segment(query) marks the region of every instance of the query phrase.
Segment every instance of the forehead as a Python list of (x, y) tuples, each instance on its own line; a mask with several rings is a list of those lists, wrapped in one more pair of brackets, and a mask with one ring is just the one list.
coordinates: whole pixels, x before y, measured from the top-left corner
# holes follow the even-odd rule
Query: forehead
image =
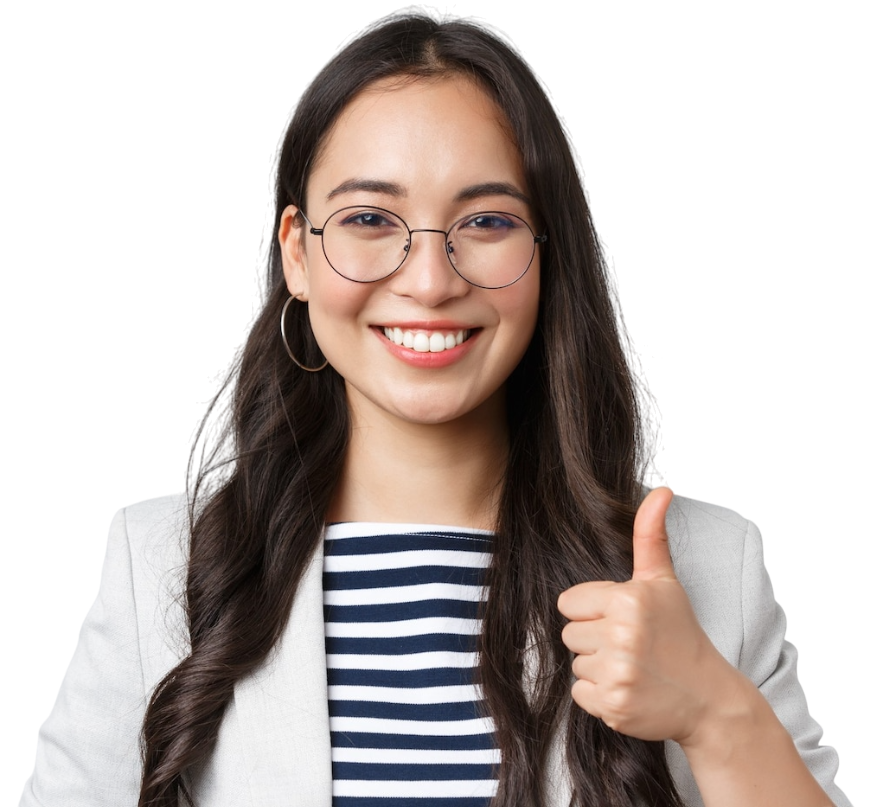
[(426, 189), (432, 195), (449, 185), (507, 181), (525, 190), (522, 161), (503, 111), (476, 82), (461, 76), (450, 75), (436, 78), (399, 77), (375, 82), (352, 99), (341, 113), (320, 148), (309, 179), (309, 199), (316, 201), (350, 179), (363, 178), (395, 183), (410, 191)]

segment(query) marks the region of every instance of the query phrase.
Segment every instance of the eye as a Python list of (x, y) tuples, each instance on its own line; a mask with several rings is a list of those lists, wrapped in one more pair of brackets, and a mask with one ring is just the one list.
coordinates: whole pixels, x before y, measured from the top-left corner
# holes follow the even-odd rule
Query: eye
[(357, 208), (345, 210), (341, 216), (337, 216), (334, 223), (344, 228), (352, 228), (371, 231), (388, 230), (401, 226), (394, 216), (386, 211), (372, 209)]
[(460, 227), (465, 228), (472, 228), (476, 230), (483, 230), (492, 231), (513, 229), (517, 226), (517, 222), (513, 218), (507, 214), (492, 212), (485, 212), (470, 217), (461, 222)]
[(457, 222), (452, 231), (457, 239), (461, 241), (488, 243), (498, 243), (509, 240), (523, 231), (524, 224), (523, 220), (510, 214), (496, 211), (487, 211), (471, 215)]

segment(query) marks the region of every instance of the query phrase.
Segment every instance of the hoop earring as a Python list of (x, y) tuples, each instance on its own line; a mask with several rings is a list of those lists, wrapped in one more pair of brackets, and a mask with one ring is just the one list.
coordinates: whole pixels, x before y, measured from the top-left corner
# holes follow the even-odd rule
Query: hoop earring
[(310, 373), (315, 373), (323, 370), (328, 364), (328, 360), (325, 360), (321, 366), (314, 368), (306, 366), (299, 361), (295, 356), (289, 346), (285, 329), (285, 318), (286, 312), (291, 302), (298, 297), (292, 294), (283, 306), (280, 319), (280, 331), (283, 343), (287, 353), (293, 362), (301, 369)]

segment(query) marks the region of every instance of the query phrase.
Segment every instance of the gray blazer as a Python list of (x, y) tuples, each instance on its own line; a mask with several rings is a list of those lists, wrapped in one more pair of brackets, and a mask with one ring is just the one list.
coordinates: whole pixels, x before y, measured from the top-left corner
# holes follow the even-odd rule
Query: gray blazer
[[(184, 655), (185, 641), (179, 595), (185, 560), (184, 499), (172, 496), (123, 509), (113, 520), (99, 595), (82, 628), (79, 643), (54, 708), (40, 732), (35, 770), (22, 795), (21, 807), (121, 807), (137, 803), (140, 772), (139, 733), (147, 700), (156, 683)], [(322, 554), (318, 553), (305, 573), (284, 636), (259, 670), (239, 683), (221, 725), (217, 746), (207, 762), (190, 776), (197, 807), (331, 807), (331, 763), (322, 603)], [(838, 762), (834, 749), (818, 745), (822, 729), (811, 719), (795, 671), (796, 651), (784, 639), (785, 617), (773, 598), (757, 528), (731, 511), (677, 497), (669, 510), (668, 525), (675, 568), (701, 624), (721, 653), (759, 686), (794, 739), (805, 762), (838, 807), (851, 807), (833, 781)], [(678, 785), (689, 807), (703, 805), (682, 751), (668, 742), (668, 759)], [(560, 750), (554, 749), (548, 764), (551, 806), (566, 807), (571, 799)]]

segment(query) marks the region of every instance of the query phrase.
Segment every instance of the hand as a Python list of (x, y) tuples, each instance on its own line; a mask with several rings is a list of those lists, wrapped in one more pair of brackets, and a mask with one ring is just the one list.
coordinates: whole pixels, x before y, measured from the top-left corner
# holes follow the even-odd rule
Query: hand
[(632, 580), (623, 583), (591, 582), (578, 585), (562, 593), (557, 604), (560, 612), (570, 620), (561, 634), (567, 648), (577, 654), (571, 668), (578, 679), (571, 690), (577, 704), (618, 732), (648, 740), (672, 739), (688, 743), (716, 699), (734, 692), (732, 675), (739, 675), (714, 648), (698, 623), (686, 593), (676, 578), (669, 552), (665, 518), (673, 493), (665, 487), (650, 491), (636, 513), (633, 536), (634, 564)]

